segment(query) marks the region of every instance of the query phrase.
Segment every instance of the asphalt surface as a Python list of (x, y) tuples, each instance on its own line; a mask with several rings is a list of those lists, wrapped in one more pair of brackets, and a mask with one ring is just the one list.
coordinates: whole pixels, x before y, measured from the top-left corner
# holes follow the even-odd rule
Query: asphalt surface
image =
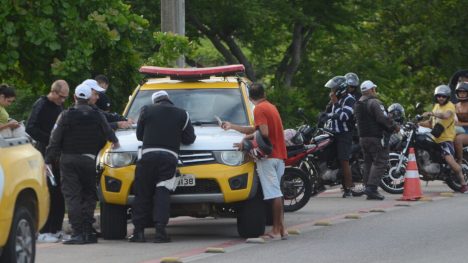
[[(432, 182), (427, 186), (423, 185), (423, 193), (433, 201), (402, 202), (396, 200), (401, 196), (385, 194), (385, 201), (373, 201), (360, 197), (343, 199), (338, 189), (334, 189), (311, 199), (306, 207), (299, 211), (285, 214), (286, 224), (290, 230), (299, 232), (299, 235), (290, 235), (288, 240), (267, 241), (263, 243), (249, 243), (238, 237), (234, 219), (213, 219), (176, 218), (171, 220), (168, 232), (173, 239), (173, 243), (161, 244), (146, 243), (137, 244), (120, 241), (99, 240), (98, 244), (92, 245), (70, 246), (59, 244), (38, 244), (36, 262), (158, 262), (167, 257), (185, 262), (426, 262), (468, 262), (466, 251), (468, 247), (467, 225), (468, 221), (468, 195), (456, 194), (452, 197), (439, 196), (441, 192), (452, 192), (447, 186), (437, 182)], [(218, 252), (223, 249), (224, 253), (205, 253), (209, 247), (214, 247)], [(154, 236), (154, 231), (147, 231), (147, 238)], [(317, 226), (317, 223), (331, 224), (328, 226)]]

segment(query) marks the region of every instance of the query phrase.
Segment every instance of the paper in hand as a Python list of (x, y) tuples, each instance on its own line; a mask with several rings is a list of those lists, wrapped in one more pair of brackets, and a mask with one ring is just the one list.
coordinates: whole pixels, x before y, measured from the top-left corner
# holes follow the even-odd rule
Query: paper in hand
[(221, 127), (223, 123), (219, 116), (216, 115), (214, 116), (217, 121), (219, 126)]

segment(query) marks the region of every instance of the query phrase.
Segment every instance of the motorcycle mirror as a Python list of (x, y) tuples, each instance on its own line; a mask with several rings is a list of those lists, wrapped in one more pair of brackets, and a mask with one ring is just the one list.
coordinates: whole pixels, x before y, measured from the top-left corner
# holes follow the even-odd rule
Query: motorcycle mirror
[(298, 108), (297, 111), (298, 114), (300, 115), (304, 115), (304, 109), (302, 108)]
[(421, 110), (419, 109), (423, 108), (423, 106), (421, 102), (417, 102), (415, 106), (415, 110)]

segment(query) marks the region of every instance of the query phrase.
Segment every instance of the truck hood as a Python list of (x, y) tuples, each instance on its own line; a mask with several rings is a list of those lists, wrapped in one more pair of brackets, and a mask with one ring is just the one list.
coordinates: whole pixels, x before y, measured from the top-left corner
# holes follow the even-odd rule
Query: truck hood
[[(234, 150), (233, 144), (241, 142), (244, 136), (244, 134), (231, 130), (226, 131), (219, 127), (215, 126), (196, 126), (195, 129), (196, 139), (194, 143), (190, 145), (181, 145), (181, 150), (195, 151), (200, 150), (204, 151), (209, 150)], [(116, 135), (119, 140), (120, 146), (119, 148), (112, 150), (118, 152), (137, 151), (142, 144), (142, 142), (137, 140), (136, 135), (136, 129), (128, 129), (126, 130), (120, 130), (116, 131)]]

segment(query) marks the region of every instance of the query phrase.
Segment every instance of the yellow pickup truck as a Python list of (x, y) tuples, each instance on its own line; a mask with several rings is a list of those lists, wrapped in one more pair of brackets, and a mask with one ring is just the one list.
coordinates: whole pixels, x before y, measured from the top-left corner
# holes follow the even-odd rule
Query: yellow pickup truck
[[(244, 70), (243, 64), (209, 68), (176, 69), (153, 67), (141, 67), (140, 72), (146, 76), (145, 82), (136, 88), (124, 112), (125, 117), (137, 120), (141, 109), (144, 105), (151, 104), (151, 96), (155, 91), (166, 90), (174, 104), (188, 111), (197, 136), (196, 141), (191, 145), (182, 145), (179, 157), (179, 170), (182, 175), (177, 188), (171, 196), (171, 216), (214, 217), (237, 217), (238, 234), (243, 237), (255, 237), (264, 233), (266, 221), (266, 212), (253, 161), (245, 154), (233, 148), (233, 144), (241, 141), (244, 135), (232, 130), (226, 131), (219, 126), (219, 122), (224, 120), (241, 125), (253, 125), (252, 105), (249, 101), (246, 80), (240, 76)], [(104, 239), (120, 239), (125, 237), (134, 194), (132, 187), (134, 178), (138, 150), (142, 143), (136, 140), (135, 128), (116, 131), (121, 146), (116, 149), (105, 148), (100, 154), (98, 168), (100, 172), (100, 182), (99, 193), (101, 204), (101, 232)]]
[(4, 138), (0, 136), (0, 262), (4, 263), (17, 262), (34, 262), (36, 233), (45, 223), (49, 212), (49, 195), (46, 180), (44, 162), (40, 153), (31, 144), (29, 139), (25, 137), (17, 138)]

